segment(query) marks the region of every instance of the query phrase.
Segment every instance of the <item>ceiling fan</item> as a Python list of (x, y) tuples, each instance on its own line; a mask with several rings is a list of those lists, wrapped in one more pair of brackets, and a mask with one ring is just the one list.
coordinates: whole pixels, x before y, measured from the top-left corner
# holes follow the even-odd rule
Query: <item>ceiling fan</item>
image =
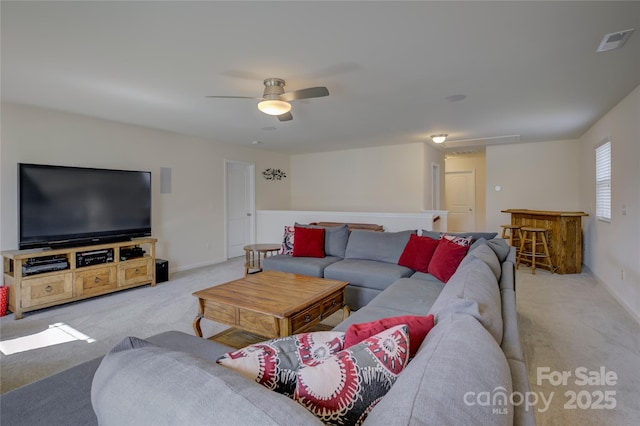
[(239, 96), (205, 96), (208, 98), (228, 98), (251, 99), (262, 100), (257, 105), (259, 110), (266, 114), (277, 116), (280, 121), (287, 121), (292, 120), (291, 107), (290, 101), (328, 96), (329, 92), (325, 86), (307, 88), (285, 93), (284, 89), (285, 81), (279, 78), (268, 78), (263, 81), (265, 88), (262, 98)]

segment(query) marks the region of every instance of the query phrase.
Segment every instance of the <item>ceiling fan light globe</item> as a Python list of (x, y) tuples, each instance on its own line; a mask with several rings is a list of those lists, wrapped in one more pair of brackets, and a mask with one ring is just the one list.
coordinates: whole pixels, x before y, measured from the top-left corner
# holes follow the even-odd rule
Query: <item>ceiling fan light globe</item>
[(291, 104), (287, 102), (279, 100), (265, 100), (260, 102), (259, 102), (257, 106), (260, 111), (266, 114), (276, 116), (284, 114), (291, 110)]
[(438, 135), (432, 135), (431, 137), (433, 142), (438, 144), (443, 143), (446, 139), (448, 135), (446, 134), (440, 134)]

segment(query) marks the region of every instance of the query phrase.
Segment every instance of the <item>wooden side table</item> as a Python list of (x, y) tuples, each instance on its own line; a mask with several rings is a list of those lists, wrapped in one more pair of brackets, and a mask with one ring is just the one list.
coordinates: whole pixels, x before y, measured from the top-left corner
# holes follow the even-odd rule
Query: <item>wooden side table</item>
[(281, 244), (251, 244), (243, 247), (246, 259), (245, 266), (245, 275), (262, 271), (262, 259), (279, 252), (281, 248)]

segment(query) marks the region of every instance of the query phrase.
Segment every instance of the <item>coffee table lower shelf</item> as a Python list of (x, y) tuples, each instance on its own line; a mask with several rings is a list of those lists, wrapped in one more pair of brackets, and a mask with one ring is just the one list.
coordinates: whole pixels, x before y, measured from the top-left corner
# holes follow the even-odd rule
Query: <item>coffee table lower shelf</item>
[[(208, 338), (208, 340), (214, 341), (233, 348), (238, 349), (244, 348), (244, 347), (265, 341), (265, 336), (263, 336), (233, 327), (231, 327), (223, 331)], [(311, 326), (308, 331), (312, 332), (325, 331), (331, 331), (334, 326), (322, 323)]]

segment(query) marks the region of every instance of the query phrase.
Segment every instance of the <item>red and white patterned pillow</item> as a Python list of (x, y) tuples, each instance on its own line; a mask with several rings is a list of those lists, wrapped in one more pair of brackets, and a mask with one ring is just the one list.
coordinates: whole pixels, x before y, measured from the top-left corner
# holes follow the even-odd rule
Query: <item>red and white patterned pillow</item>
[(293, 398), (324, 422), (332, 424), (361, 424), (372, 409), (389, 390), (409, 360), (409, 347), (408, 326), (402, 324), (383, 331), (347, 349), (338, 352), (312, 366), (304, 366), (298, 370), (296, 387)]
[(294, 242), (295, 228), (294, 226), (284, 226), (284, 233), (282, 245), (281, 250), (281, 254), (289, 255), (293, 255)]
[(465, 247), (469, 247), (471, 244), (472, 238), (471, 236), (465, 237), (460, 236), (456, 235), (452, 235), (444, 233), (441, 233), (440, 236), (441, 239), (444, 238), (460, 246)]
[(274, 339), (248, 346), (237, 351), (227, 353), (216, 360), (217, 363), (235, 371), (244, 376), (259, 383), (272, 390), (290, 397), (292, 396), (296, 385), (296, 373), (300, 367), (307, 365), (315, 365), (322, 360), (335, 354), (344, 348), (344, 333), (327, 331), (296, 334), (296, 335)]

